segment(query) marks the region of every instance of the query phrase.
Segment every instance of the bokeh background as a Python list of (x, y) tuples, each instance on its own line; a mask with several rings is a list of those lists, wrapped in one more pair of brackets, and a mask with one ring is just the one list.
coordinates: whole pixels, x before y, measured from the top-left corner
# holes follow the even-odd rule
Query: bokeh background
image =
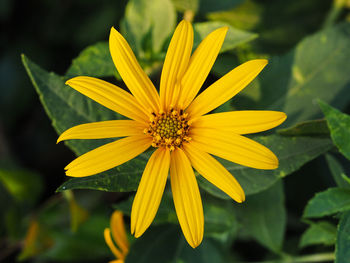
[[(112, 257), (103, 240), (102, 232), (104, 227), (108, 226), (113, 203), (123, 200), (133, 194), (103, 193), (95, 191), (83, 190), (65, 194), (56, 194), (55, 190), (66, 180), (63, 167), (74, 158), (73, 152), (63, 144), (56, 145), (57, 135), (21, 62), (21, 54), (25, 54), (43, 68), (61, 75), (65, 73), (74, 58), (85, 48), (98, 42), (107, 40), (111, 26), (119, 28), (128, 0), (25, 0), (0, 0), (0, 20), (1, 26), (0, 47), (0, 203), (0, 262), (14, 262), (19, 259), (28, 262), (105, 262)], [(198, 10), (194, 18), (194, 22), (209, 21), (223, 21), (238, 29), (258, 33), (258, 39), (238, 47), (226, 58), (231, 61), (231, 69), (240, 62), (257, 56), (266, 57), (285, 54), (295, 46), (301, 39), (323, 28), (348, 19), (348, 7), (345, 3), (341, 9), (334, 8), (334, 2), (340, 1), (322, 0), (297, 1), (293, 0), (266, 0), (218, 1), (202, 0), (198, 5)], [(307, 226), (299, 220), (305, 205), (314, 193), (335, 185), (329, 174), (329, 169), (322, 155), (284, 180), (288, 215), (287, 240), (285, 246), (293, 252), (297, 246), (298, 239)], [(243, 238), (233, 244), (231, 251), (239, 251), (239, 258), (245, 261), (258, 261), (271, 256), (271, 252), (252, 240)], [(40, 241), (28, 249), (28, 231), (35, 228), (36, 218), (44, 217), (43, 221), (49, 223), (40, 226)], [(186, 1), (177, 0), (173, 2), (177, 8), (178, 22), (183, 18)], [(60, 233), (52, 233), (50, 227), (59, 225)], [(76, 229), (83, 221), (85, 226), (78, 236)], [(342, 156), (337, 156), (348, 170), (348, 165)], [(318, 248), (306, 248), (303, 253), (317, 251)], [(318, 180), (314, 180), (313, 174), (318, 174)], [(90, 227), (96, 229), (94, 233), (89, 232)], [(216, 75), (211, 75), (210, 79), (217, 79)], [(350, 113), (350, 107), (344, 111)]]

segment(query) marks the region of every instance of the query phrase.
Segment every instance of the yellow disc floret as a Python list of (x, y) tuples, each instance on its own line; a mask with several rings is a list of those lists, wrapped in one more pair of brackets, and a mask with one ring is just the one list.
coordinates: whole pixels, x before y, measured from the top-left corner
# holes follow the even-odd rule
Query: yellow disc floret
[(187, 135), (189, 130), (190, 126), (187, 119), (188, 114), (183, 112), (182, 110), (178, 111), (172, 109), (168, 113), (162, 112), (156, 113), (152, 113), (152, 117), (150, 119), (150, 123), (149, 127), (144, 130), (144, 133), (149, 135), (153, 137), (152, 147), (159, 147), (163, 146), (167, 147), (171, 150), (181, 146), (183, 142), (188, 142), (191, 138)]

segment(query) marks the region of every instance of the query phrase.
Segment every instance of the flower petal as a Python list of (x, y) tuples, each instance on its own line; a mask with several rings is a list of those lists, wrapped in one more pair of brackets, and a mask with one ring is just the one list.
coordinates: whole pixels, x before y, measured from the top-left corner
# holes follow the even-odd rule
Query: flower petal
[(205, 115), (200, 117), (193, 122), (192, 127), (199, 128), (217, 129), (229, 131), (239, 134), (246, 134), (259, 132), (263, 131), (268, 130), (277, 126), (284, 122), (287, 117), (285, 113), (276, 111), (234, 111), (230, 112), (226, 112)]
[(111, 236), (111, 232), (109, 228), (106, 228), (104, 231), (104, 235), (105, 241), (108, 246), (117, 259), (123, 259), (124, 257), (120, 250), (116, 247), (112, 240)]
[(228, 28), (229, 27), (222, 27), (210, 33), (200, 44), (192, 56), (187, 70), (181, 82), (181, 100), (179, 104), (182, 109), (185, 109), (190, 104), (197, 94), (203, 84), (209, 73), (218, 55), (225, 38)]
[(152, 222), (156, 214), (159, 207), (166, 183), (169, 171), (170, 161), (170, 154), (169, 150), (162, 147), (157, 149), (150, 158), (147, 164), (143, 174), (135, 197), (133, 202), (131, 216), (131, 231), (136, 237), (140, 237), (146, 230)]
[(175, 104), (179, 95), (180, 89), (180, 85), (176, 85), (178, 81), (180, 81), (187, 68), (191, 53), (192, 49), (193, 41), (193, 30), (191, 24), (184, 20), (179, 23), (176, 29), (171, 40), (165, 59), (160, 82), (160, 97), (162, 109), (165, 111), (171, 106), (175, 107)]
[(139, 135), (143, 134), (143, 129), (148, 127), (140, 123), (132, 120), (113, 120), (107, 121), (96, 122), (78, 125), (71, 128), (62, 133), (58, 139), (57, 143), (64, 140), (75, 139), (96, 139), (109, 138), (130, 136), (135, 135)]
[(191, 142), (195, 147), (209, 153), (236, 163), (246, 166), (259, 169), (276, 169), (278, 166), (278, 160), (274, 153), (264, 146), (248, 138), (229, 132), (220, 130), (200, 128), (192, 128), (190, 136), (193, 140)]
[(122, 253), (125, 257), (127, 253), (128, 255), (129, 249), (129, 243), (126, 234), (122, 211), (114, 211), (114, 212), (111, 217), (110, 223), (112, 235), (116, 243), (122, 251)]
[(66, 82), (66, 84), (93, 100), (104, 106), (129, 118), (145, 123), (147, 123), (150, 117), (144, 112), (142, 110), (141, 106), (131, 94), (112, 84), (102, 80), (96, 78), (83, 76), (79, 76), (71, 79)]
[(202, 202), (197, 182), (189, 160), (184, 152), (180, 148), (176, 148), (171, 154), (170, 174), (172, 191), (175, 208), (179, 222), (187, 242), (194, 248), (198, 246), (202, 242), (204, 229), (204, 222)]
[(193, 117), (197, 117), (203, 115), (207, 113), (229, 100), (239, 92), (251, 82), (261, 71), (265, 67), (268, 62), (264, 59), (258, 59), (249, 61), (237, 67), (218, 80), (210, 86), (197, 97), (190, 105), (186, 111)]
[(112, 27), (110, 32), (109, 45), (111, 55), (114, 63), (117, 69), (123, 80), (129, 89), (136, 99), (144, 108), (147, 112), (155, 111), (155, 112), (159, 111), (159, 97), (157, 92), (152, 82), (145, 73), (140, 66), (133, 52), (127, 42), (119, 32)]
[(83, 177), (99, 173), (110, 169), (126, 162), (140, 154), (146, 150), (151, 144), (153, 138), (143, 135), (133, 135), (135, 136), (126, 137), (99, 147), (78, 157), (65, 167), (67, 176), (78, 177)]
[(197, 148), (191, 143), (183, 144), (184, 150), (190, 161), (192, 165), (197, 171), (200, 174), (206, 179), (231, 197), (231, 198), (240, 203), (245, 200), (245, 196), (244, 192), (242, 188), (235, 178), (231, 175), (229, 171), (214, 158), (207, 153), (202, 151)]

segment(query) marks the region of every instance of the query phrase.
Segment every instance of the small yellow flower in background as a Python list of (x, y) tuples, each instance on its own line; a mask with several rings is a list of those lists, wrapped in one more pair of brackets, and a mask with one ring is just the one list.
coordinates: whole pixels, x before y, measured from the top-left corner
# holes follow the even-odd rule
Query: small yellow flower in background
[(124, 82), (132, 94), (112, 84), (95, 78), (82, 76), (68, 80), (67, 84), (78, 91), (108, 108), (125, 116), (131, 120), (113, 120), (79, 125), (67, 130), (59, 137), (58, 141), (70, 139), (91, 139), (124, 137), (93, 150), (78, 157), (65, 168), (68, 176), (81, 177), (97, 174), (126, 162), (142, 153), (151, 146), (156, 149), (150, 158), (145, 168), (132, 206), (131, 219), (131, 232), (137, 237), (141, 236), (151, 224), (158, 209), (170, 169), (170, 180), (174, 203), (179, 222), (187, 242), (194, 248), (202, 242), (204, 227), (203, 209), (199, 190), (193, 168), (206, 179), (238, 202), (242, 202), (246, 199), (242, 188), (235, 179), (211, 154), (245, 166), (261, 169), (274, 169), (278, 167), (278, 159), (271, 151), (262, 145), (241, 135), (268, 130), (282, 123), (287, 118), (283, 112), (269, 111), (241, 111), (218, 113), (205, 115), (230, 99), (250, 83), (267, 64), (267, 60), (261, 59), (248, 61), (232, 70), (196, 97), (210, 70), (213, 65), (221, 47), (228, 29), (227, 27), (219, 28), (208, 35), (191, 56), (193, 41), (193, 28), (189, 22), (183, 20), (177, 27), (169, 45), (161, 75), (159, 94), (151, 81), (141, 68), (128, 44), (119, 32), (112, 27), (109, 40), (110, 52), (115, 65)]
[[(109, 262), (112, 263), (124, 263), (124, 261), (129, 251), (129, 243), (126, 234), (123, 218), (123, 214), (119, 211), (115, 211), (112, 215), (110, 221), (110, 228), (106, 228), (104, 231), (104, 237), (106, 242), (110, 249), (117, 259)], [(114, 245), (117, 244), (118, 248)], [(115, 243), (113, 241), (114, 238)]]

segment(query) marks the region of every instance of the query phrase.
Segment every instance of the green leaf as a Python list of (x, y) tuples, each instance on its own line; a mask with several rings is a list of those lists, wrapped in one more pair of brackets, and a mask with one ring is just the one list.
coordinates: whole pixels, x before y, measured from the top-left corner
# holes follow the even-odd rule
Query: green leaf
[(199, 11), (201, 13), (215, 12), (216, 11), (225, 10), (233, 8), (243, 2), (242, 0), (218, 0), (214, 1), (210, 0), (200, 0)]
[(349, 261), (350, 255), (350, 212), (343, 214), (338, 227), (336, 246), (335, 255), (335, 263), (346, 263)]
[[(156, 0), (152, 1), (142, 0), (130, 0), (126, 6), (125, 17), (122, 23), (123, 34), (129, 43), (135, 50), (139, 57), (145, 57), (145, 52), (150, 52), (159, 53), (164, 45), (166, 40), (169, 38), (174, 29), (176, 21), (176, 14), (174, 6), (170, 0)], [(151, 42), (151, 50), (148, 50), (147, 46), (147, 42)]]
[(37, 201), (41, 194), (43, 190), (43, 182), (41, 176), (33, 172), (27, 170), (19, 169), (12, 169), (0, 168), (0, 184), (1, 182), (9, 194), (10, 193), (15, 200), (20, 203), (27, 203), (33, 204)]
[[(315, 0), (303, 1), (288, 1), (274, 0), (265, 2), (250, 0), (244, 0), (241, 4), (234, 8), (223, 11), (208, 14), (207, 17), (211, 20), (217, 20), (229, 23), (233, 26), (245, 30), (252, 30), (259, 33), (259, 38), (254, 44), (256, 50), (274, 54), (280, 54), (292, 48), (301, 38), (314, 32), (320, 28), (320, 24), (322, 24), (329, 9), (329, 3), (322, 1)], [(211, 1), (214, 6), (217, 1)]]
[(334, 143), (342, 154), (348, 159), (350, 160), (350, 143), (349, 139), (350, 133), (350, 116), (341, 112), (334, 108), (319, 100), (319, 104), (326, 118), (327, 122), (329, 128), (331, 133), (331, 137)]
[(330, 133), (327, 125), (326, 120), (309, 120), (311, 121), (306, 121), (298, 123), (295, 125), (291, 127), (277, 130), (277, 133), (281, 135), (288, 136), (328, 136)]
[(100, 77), (104, 77), (117, 76), (119, 80), (120, 77), (113, 63), (109, 50), (108, 43), (106, 42), (102, 42), (95, 44), (88, 47), (81, 52), (78, 57), (73, 60), (71, 65), (67, 71), (66, 74), (67, 77), (83, 76)]
[(322, 222), (312, 223), (311, 225), (303, 234), (300, 242), (299, 247), (303, 248), (307, 246), (314, 245), (320, 245), (318, 244), (327, 245), (331, 245), (335, 244), (336, 238), (336, 234), (337, 230), (335, 226), (332, 224), (326, 221), (320, 221)]
[(215, 12), (207, 15), (210, 20), (217, 21), (223, 21), (230, 24), (235, 27), (240, 28), (244, 30), (252, 30), (257, 27), (257, 26), (262, 20), (262, 15), (265, 10), (260, 4), (254, 1), (249, 0), (245, 0), (242, 4), (235, 8), (228, 10), (223, 10), (219, 12)]
[(197, 12), (199, 3), (200, 0), (172, 0), (173, 3), (176, 9), (177, 10), (182, 12), (187, 11), (191, 11), (195, 13)]
[[(52, 121), (52, 124), (57, 132), (59, 134), (71, 127), (79, 124), (105, 120), (120, 119), (122, 116), (102, 106), (71, 88), (65, 85), (63, 78), (53, 73), (49, 73), (39, 67), (23, 55), (22, 57), (23, 63), (32, 82), (48, 115)], [(143, 170), (148, 159), (149, 153), (145, 153), (122, 165), (103, 173), (83, 178), (75, 178), (68, 181), (61, 186), (58, 190), (79, 189), (94, 189), (98, 190), (119, 192), (136, 190)], [(72, 140), (65, 143), (78, 155), (80, 155), (105, 143), (111, 140)]]
[(236, 6), (242, 2), (242, 0), (218, 0), (214, 1), (208, 0), (172, 0), (173, 3), (177, 10), (182, 12), (187, 11), (193, 11), (191, 12), (196, 13), (198, 12), (204, 14), (209, 12), (213, 12), (222, 10), (226, 10), (230, 8), (232, 8)]
[(137, 188), (142, 175), (143, 171), (148, 159), (148, 153), (146, 152), (138, 157), (124, 164), (112, 169), (105, 172), (99, 174), (86, 177), (78, 178), (73, 178), (67, 181), (60, 186), (57, 190), (59, 192), (66, 190), (73, 189), (89, 189), (102, 191), (115, 192), (126, 192), (135, 191)]
[(309, 201), (304, 211), (303, 216), (305, 218), (314, 218), (326, 216), (345, 211), (350, 210), (350, 190), (341, 188), (329, 188), (328, 190), (318, 193)]
[(256, 107), (273, 110), (279, 110), (285, 112), (288, 117), (284, 124), (284, 127), (302, 121), (313, 119), (320, 117), (320, 111), (314, 101), (317, 98), (321, 99), (330, 104), (338, 105), (336, 107), (342, 108), (347, 105), (350, 97), (350, 93), (348, 92), (350, 79), (350, 63), (348, 63), (350, 56), (350, 40), (349, 36), (350, 32), (350, 23), (343, 23), (315, 34), (306, 38), (299, 43), (294, 50), (281, 57), (276, 57), (271, 59), (269, 64), (259, 76), (259, 82), (256, 81), (251, 84), (250, 88), (257, 88), (259, 84), (261, 97)]
[[(66, 85), (65, 84), (65, 79), (53, 73), (49, 73), (30, 61), (26, 56), (22, 55), (22, 61), (33, 84), (48, 115), (52, 121), (52, 124), (59, 134), (71, 127), (75, 125), (89, 122), (106, 120), (111, 119), (121, 119), (120, 115), (106, 108), (83, 95)], [(78, 140), (68, 142), (68, 145), (78, 153), (82, 153), (85, 149), (81, 147), (82, 143)]]
[(349, 188), (350, 190), (350, 178), (347, 177), (344, 172), (343, 168), (338, 160), (330, 154), (326, 154), (325, 156), (330, 170), (333, 177), (338, 187), (345, 188)]
[(286, 224), (286, 210), (284, 204), (284, 194), (282, 182), (280, 180), (272, 187), (265, 191), (255, 195), (249, 196), (244, 204), (238, 207), (242, 223), (242, 227), (246, 229), (250, 235), (260, 243), (260, 244), (277, 253), (281, 251), (283, 242)]
[[(272, 170), (263, 170), (255, 169), (235, 164), (226, 160), (220, 159), (220, 161), (240, 183), (244, 190), (246, 195), (254, 194), (262, 191), (268, 188), (281, 178), (282, 178), (296, 171), (305, 164), (326, 152), (332, 147), (332, 142), (327, 138), (303, 137), (287, 137), (276, 135), (271, 135), (267, 136), (261, 136), (253, 137), (253, 139), (263, 144), (275, 153), (279, 160), (279, 168)], [(204, 179), (199, 179), (199, 185), (203, 189), (217, 197), (225, 199), (230, 199), (228, 196)]]
[(70, 231), (68, 226), (64, 227), (57, 226), (51, 230), (49, 235), (53, 241), (53, 246), (46, 252), (40, 254), (39, 258), (52, 262), (61, 262), (65, 261), (68, 262), (86, 260), (95, 260), (99, 262), (104, 258), (111, 253), (106, 244), (103, 237), (103, 232), (105, 228), (109, 226), (109, 218), (101, 213), (98, 214), (94, 213), (78, 228), (77, 232), (73, 233)]
[(210, 33), (216, 29), (222, 27), (227, 26), (229, 29), (225, 38), (224, 42), (220, 51), (221, 53), (233, 49), (237, 46), (255, 39), (259, 35), (245, 31), (234, 28), (228, 24), (222, 22), (216, 21), (214, 22), (206, 22), (198, 23), (194, 24), (194, 48), (196, 48), (203, 39)]
[(205, 224), (204, 233), (204, 237), (208, 238), (209, 237), (214, 239), (219, 242), (225, 247), (229, 248), (232, 241), (235, 237), (239, 228), (240, 224), (237, 219), (236, 214), (234, 203), (232, 200), (228, 201), (219, 200), (207, 194), (201, 194), (202, 199), (204, 214), (204, 226)]
[(130, 248), (130, 252), (126, 258), (126, 263), (131, 262), (145, 263), (148, 262), (162, 263), (167, 262), (195, 263), (228, 262), (224, 258), (222, 252), (217, 248), (212, 240), (204, 238), (204, 239), (200, 246), (195, 249), (192, 248), (188, 245), (183, 236), (181, 230), (178, 226), (170, 225), (164, 225), (160, 226), (157, 226), (150, 229), (140, 238), (136, 240)]

